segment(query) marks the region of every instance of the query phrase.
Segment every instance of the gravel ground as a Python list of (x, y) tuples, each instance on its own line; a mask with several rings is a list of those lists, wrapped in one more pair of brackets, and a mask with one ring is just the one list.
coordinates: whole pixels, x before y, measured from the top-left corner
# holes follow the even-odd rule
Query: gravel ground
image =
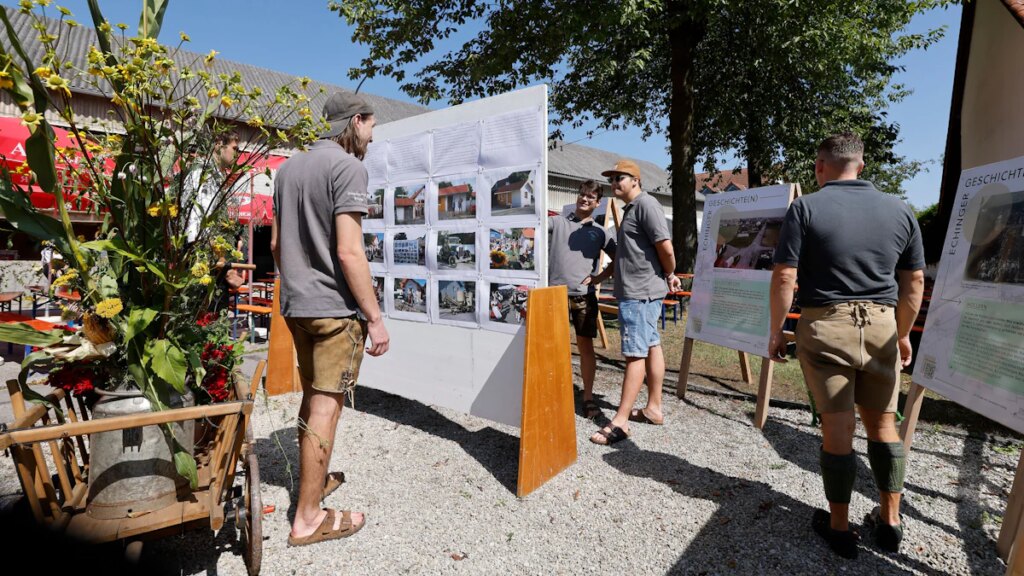
[[(844, 561), (833, 556), (808, 527), (813, 508), (825, 505), (816, 461), (820, 441), (806, 411), (773, 408), (763, 433), (750, 426), (753, 403), (692, 392), (684, 403), (667, 393), (665, 427), (634, 425), (632, 438), (610, 449), (586, 441), (597, 426), (577, 415), (578, 461), (524, 500), (516, 499), (517, 429), (363, 388), (342, 417), (331, 469), (345, 471), (349, 481), (327, 499), (327, 506), (367, 511), (369, 525), (355, 537), (296, 549), (286, 545), (297, 477), (295, 425), (297, 394), (259, 400), (254, 415), (264, 503), (277, 509), (264, 517), (263, 574), (720, 574), (1003, 574), (1006, 566), (996, 557), (995, 541), (1018, 457), (1002, 440), (920, 425), (910, 463), (903, 512), (907, 535), (901, 555), (885, 555), (863, 540), (859, 561)], [(246, 574), (231, 521), (217, 535), (203, 529), (145, 544), (144, 559), (171, 574)], [(861, 434), (854, 445), (861, 456), (850, 517), (857, 521), (871, 509), (876, 495)], [(612, 415), (622, 373), (602, 366), (597, 386), (606, 418)], [(0, 459), (0, 502), (11, 501), (19, 489), (10, 459)]]

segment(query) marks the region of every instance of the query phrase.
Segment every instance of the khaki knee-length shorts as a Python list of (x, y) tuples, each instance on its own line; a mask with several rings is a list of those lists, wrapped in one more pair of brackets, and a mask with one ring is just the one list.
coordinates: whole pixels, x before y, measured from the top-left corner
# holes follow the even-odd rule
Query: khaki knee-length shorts
[(820, 414), (853, 410), (855, 404), (867, 409), (894, 412), (897, 406), (899, 387), (900, 360), (894, 306), (871, 302), (856, 301), (840, 303), (822, 307), (803, 307), (796, 332), (797, 353), (805, 379)]
[(350, 392), (356, 384), (363, 356), (367, 332), (365, 322), (355, 317), (347, 318), (286, 318), (295, 346), (300, 377), (304, 388), (309, 387), (321, 392), (334, 393)]

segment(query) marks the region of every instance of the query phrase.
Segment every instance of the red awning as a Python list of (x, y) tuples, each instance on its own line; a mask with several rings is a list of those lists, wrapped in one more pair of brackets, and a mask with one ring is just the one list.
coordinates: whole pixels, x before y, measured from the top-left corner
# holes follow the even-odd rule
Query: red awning
[(237, 209), (238, 213), (237, 217), (240, 223), (248, 224), (251, 220), (254, 225), (269, 225), (273, 219), (273, 198), (267, 195), (257, 194), (252, 197), (252, 202), (240, 205)]
[(289, 157), (274, 155), (268, 155), (258, 158), (253, 159), (253, 154), (249, 152), (243, 152), (239, 155), (238, 164), (251, 164), (253, 171), (260, 172), (266, 169), (277, 170)]

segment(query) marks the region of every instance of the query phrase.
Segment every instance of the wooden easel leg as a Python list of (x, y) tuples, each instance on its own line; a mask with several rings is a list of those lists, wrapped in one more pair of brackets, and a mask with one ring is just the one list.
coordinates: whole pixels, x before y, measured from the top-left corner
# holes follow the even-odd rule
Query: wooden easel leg
[(762, 430), (767, 418), (767, 411), (771, 395), (772, 380), (774, 364), (769, 358), (763, 358), (762, 361), (756, 408), (754, 419), (754, 426)]
[(912, 442), (924, 397), (924, 387), (912, 381), (908, 394), (906, 403), (904, 407), (904, 418), (900, 428), (900, 436), (903, 443), (905, 452), (909, 452), (911, 448)]
[(1012, 546), (1019, 534), (1018, 530), (1022, 519), (1022, 510), (1024, 510), (1024, 451), (1021, 452), (1014, 479), (996, 546), (999, 557), (1004, 560), (1008, 560)]
[(676, 390), (677, 397), (681, 399), (685, 399), (686, 390), (688, 381), (689, 370), (694, 340), (691, 338), (685, 338), (678, 375)]
[(1016, 536), (1007, 563), (1007, 567), (1006, 576), (1024, 576), (1024, 531), (1018, 523), (1016, 531)]
[(753, 380), (750, 368), (748, 353), (737, 350), (738, 354), (741, 373), (743, 381), (749, 385), (753, 385)]

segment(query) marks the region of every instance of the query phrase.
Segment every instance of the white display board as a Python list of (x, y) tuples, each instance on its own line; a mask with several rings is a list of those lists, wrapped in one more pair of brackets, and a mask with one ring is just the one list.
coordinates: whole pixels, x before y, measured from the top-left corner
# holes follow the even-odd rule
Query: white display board
[(1024, 432), (1024, 157), (965, 170), (961, 176), (934, 286), (914, 373), (916, 383), (1019, 432)]
[(520, 426), (525, 334), (525, 294), (531, 288), (547, 285), (546, 207), (547, 171), (547, 89), (542, 85), (376, 126), (367, 158), (371, 211), (363, 225), (374, 282), (391, 337), (391, 349), (383, 358), (364, 358), (359, 384), (426, 403), (442, 406), (514, 426)]
[(710, 195), (705, 199), (703, 225), (698, 243), (691, 299), (686, 326), (686, 337), (766, 357), (770, 332), (770, 313), (769, 290), (774, 253), (783, 221), (791, 199), (791, 184), (778, 185)]

